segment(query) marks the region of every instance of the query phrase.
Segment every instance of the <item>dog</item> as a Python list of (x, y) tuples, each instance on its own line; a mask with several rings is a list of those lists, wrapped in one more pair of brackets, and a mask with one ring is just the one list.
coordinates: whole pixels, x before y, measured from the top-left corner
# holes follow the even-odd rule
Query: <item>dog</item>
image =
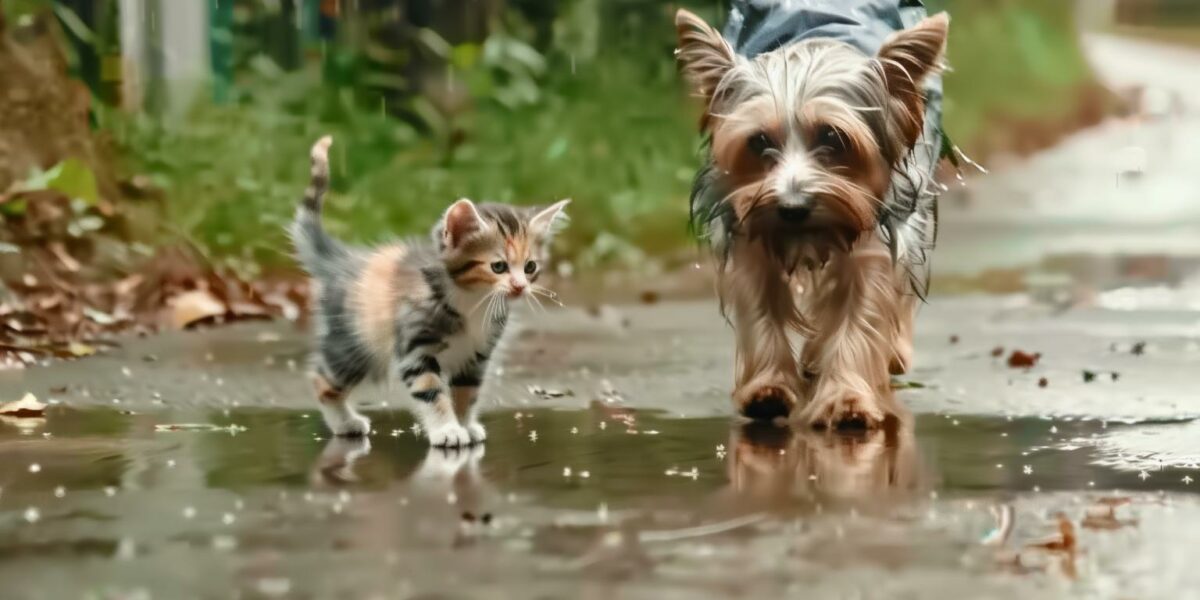
[(691, 225), (718, 256), (717, 287), (723, 313), (736, 331), (737, 359), (733, 400), (740, 414), (754, 420), (796, 420), (818, 427), (877, 427), (904, 413), (891, 393), (890, 375), (908, 371), (913, 359), (913, 319), (928, 288), (928, 256), (935, 243), (938, 185), (932, 176), (942, 150), (940, 76), (949, 23), (946, 13), (928, 17), (917, 0), (841, 0), (837, 1), (735, 0), (725, 36), (690, 11), (679, 10), (675, 18), (680, 69), (704, 108), (699, 127), (706, 140), (706, 164), (697, 174), (691, 196)]

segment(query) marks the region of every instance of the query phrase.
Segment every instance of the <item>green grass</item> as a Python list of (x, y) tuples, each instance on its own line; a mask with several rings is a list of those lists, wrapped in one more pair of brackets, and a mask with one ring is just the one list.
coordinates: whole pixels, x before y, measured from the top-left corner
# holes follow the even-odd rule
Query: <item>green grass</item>
[[(423, 234), (450, 202), (459, 197), (525, 204), (542, 204), (570, 196), (572, 224), (563, 236), (558, 253), (584, 266), (643, 266), (648, 256), (667, 256), (692, 243), (686, 229), (687, 193), (699, 159), (695, 106), (685, 95), (670, 54), (671, 28), (648, 28), (662, 39), (637, 35), (619, 47), (605, 47), (595, 59), (567, 69), (563, 56), (547, 56), (550, 66), (536, 82), (538, 100), (514, 108), (502, 106), (476, 87), (471, 107), (455, 120), (423, 132), (368, 107), (345, 92), (322, 87), (316, 69), (289, 75), (254, 74), (238, 104), (197, 106), (186, 118), (170, 122), (106, 113), (101, 124), (111, 131), (132, 171), (151, 174), (166, 190), (171, 224), (214, 257), (243, 268), (288, 264), (288, 244), (283, 231), (307, 179), (309, 146), (320, 134), (333, 133), (333, 189), (326, 218), (330, 229), (349, 240), (370, 243), (398, 235)], [(954, 72), (946, 75), (946, 130), (967, 151), (1004, 132), (1006, 118), (1059, 120), (1074, 107), (1076, 89), (1092, 79), (1076, 42), (1068, 3), (1021, 0), (998, 3), (944, 0), (953, 16), (949, 53)]]
[(1053, 122), (1065, 117), (1076, 108), (1077, 92), (1080, 86), (1092, 82), (1092, 75), (1080, 48), (1074, 23), (1072, 3), (1040, 0), (1012, 0), (1005, 2), (980, 2), (976, 0), (943, 0), (930, 3), (932, 11), (947, 9), (952, 17), (947, 53), (952, 70), (945, 78), (946, 106), (944, 120), (945, 129), (966, 150), (984, 144), (988, 138), (1000, 134), (1008, 119), (1033, 119)]
[(677, 84), (671, 62), (648, 66), (630, 59), (596, 63), (552, 84), (555, 91), (536, 105), (512, 110), (485, 104), (456, 125), (467, 133), (451, 152), (444, 142), (416, 135), (413, 129), (393, 119), (336, 100), (314, 115), (295, 115), (286, 110), (260, 106), (200, 106), (179, 123), (162, 123), (142, 116), (131, 120), (112, 115), (106, 123), (135, 171), (147, 172), (168, 191), (170, 220), (210, 254), (233, 262), (279, 264), (285, 260), (288, 245), (282, 232), (305, 185), (308, 171), (308, 148), (319, 135), (332, 132), (336, 140), (331, 155), (334, 191), (326, 209), (329, 228), (346, 239), (368, 243), (399, 235), (424, 234), (445, 207), (458, 197), (523, 204), (543, 204), (570, 197), (572, 225), (563, 235), (561, 251), (588, 265), (612, 263), (637, 264), (646, 253), (660, 254), (686, 243), (687, 194), (698, 159), (694, 114)]

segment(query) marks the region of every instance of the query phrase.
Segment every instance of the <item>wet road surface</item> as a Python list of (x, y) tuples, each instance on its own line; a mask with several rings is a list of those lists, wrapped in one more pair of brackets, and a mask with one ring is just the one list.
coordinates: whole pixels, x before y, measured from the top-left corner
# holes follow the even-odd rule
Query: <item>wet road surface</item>
[[(486, 447), (454, 452), (428, 449), (392, 392), (365, 388), (353, 398), (374, 421), (375, 433), (365, 441), (329, 440), (302, 372), (306, 339), (293, 325), (240, 326), (136, 340), (94, 359), (0, 375), (5, 399), (30, 391), (54, 402), (43, 419), (5, 419), (0, 426), (0, 576), (12, 598), (201, 597), (687, 597), (811, 593), (826, 597), (955, 597), (1169, 596), (1200, 584), (1200, 574), (1181, 563), (1200, 531), (1198, 414), (1194, 317), (1186, 310), (1057, 309), (1023, 298), (937, 298), (922, 312), (916, 369), (896, 391), (918, 416), (912, 427), (889, 433), (830, 435), (773, 428), (745, 431), (728, 417), (729, 332), (710, 302), (672, 302), (589, 311), (568, 308), (520, 318), (485, 391), (490, 437)], [(1030, 547), (1057, 532), (1060, 511), (1076, 539), (1069, 550)], [(1017, 347), (1043, 356), (1032, 369), (1009, 369), (1004, 358)]]
[[(365, 440), (329, 440), (316, 411), (281, 409), (168, 409), (140, 415), (114, 408), (51, 408), (43, 423), (1, 429), (0, 574), (8, 598), (141, 597), (723, 597), (756, 594), (815, 594), (821, 597), (1116, 597), (1165, 597), (1200, 582), (1182, 563), (1200, 531), (1200, 506), (1183, 468), (1154, 469), (1145, 476), (1112, 466), (1100, 439), (1132, 426), (1090, 421), (923, 415), (909, 431), (849, 434), (793, 433), (777, 428), (743, 429), (720, 417), (677, 419), (658, 413), (598, 405), (588, 410), (497, 410), (485, 420), (492, 432), (487, 446), (459, 451), (427, 450), (406, 414), (373, 411), (377, 433)], [(1036, 546), (1055, 536), (1060, 511), (1070, 523), (1073, 546), (1055, 550)], [(208, 431), (183, 426), (192, 422), (216, 426)]]

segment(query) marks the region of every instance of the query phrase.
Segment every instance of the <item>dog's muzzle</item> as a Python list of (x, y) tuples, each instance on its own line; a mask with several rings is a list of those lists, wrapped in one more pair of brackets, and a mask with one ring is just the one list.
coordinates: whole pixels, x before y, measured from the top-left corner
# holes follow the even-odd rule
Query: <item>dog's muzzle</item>
[(788, 201), (779, 203), (777, 209), (780, 219), (786, 222), (793, 223), (797, 223), (805, 221), (811, 215), (814, 203), (811, 196), (805, 195)]

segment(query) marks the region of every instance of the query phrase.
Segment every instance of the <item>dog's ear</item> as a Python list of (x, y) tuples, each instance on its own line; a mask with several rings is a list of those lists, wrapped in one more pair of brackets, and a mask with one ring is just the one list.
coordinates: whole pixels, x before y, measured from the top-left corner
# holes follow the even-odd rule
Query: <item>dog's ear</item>
[(706, 115), (711, 108), (713, 97), (723, 77), (735, 63), (735, 55), (731, 47), (716, 30), (696, 15), (684, 9), (679, 9), (676, 14), (675, 23), (678, 39), (676, 55), (684, 75), (691, 85), (695, 95), (705, 100)]
[(912, 145), (920, 134), (923, 123), (924, 98), (920, 87), (923, 80), (930, 74), (940, 69), (949, 27), (949, 16), (943, 12), (923, 20), (912, 27), (895, 33), (886, 40), (879, 52), (878, 59), (889, 94), (902, 106), (907, 114), (901, 116), (901, 129), (908, 145)]

